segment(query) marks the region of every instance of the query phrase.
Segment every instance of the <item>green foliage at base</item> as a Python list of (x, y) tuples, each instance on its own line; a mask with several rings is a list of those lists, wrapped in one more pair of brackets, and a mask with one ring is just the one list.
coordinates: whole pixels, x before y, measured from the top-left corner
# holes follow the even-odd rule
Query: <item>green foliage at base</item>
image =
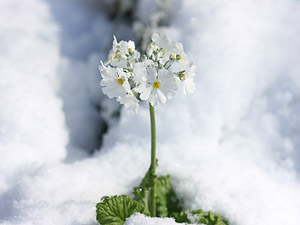
[(155, 177), (151, 177), (151, 173), (150, 168), (146, 174), (139, 186), (133, 189), (133, 193), (135, 197), (135, 200), (139, 201), (145, 205), (145, 209), (148, 210), (148, 195), (149, 191), (153, 184), (153, 180), (156, 179), (156, 215), (159, 217), (170, 217), (174, 213), (182, 211), (180, 204), (180, 202), (175, 193), (170, 182), (170, 175), (159, 177), (160, 178)]
[(189, 211), (177, 213), (174, 213), (173, 216), (174, 217), (176, 222), (180, 223), (197, 224), (216, 225), (229, 225), (229, 223), (219, 215), (214, 213), (210, 211), (206, 213), (201, 210), (197, 210), (195, 211)]
[(132, 199), (126, 195), (122, 195), (120, 196), (105, 197), (104, 200), (96, 205), (97, 219), (98, 222), (103, 225), (123, 225), (128, 217), (137, 212), (144, 213), (144, 205), (137, 201)]
[(138, 187), (134, 187), (133, 190), (134, 199), (138, 201), (143, 204), (144, 204), (145, 208), (146, 211), (149, 212), (148, 199), (149, 201), (149, 190), (153, 185), (154, 180), (158, 179), (157, 178), (156, 176), (151, 175), (151, 168), (149, 168), (141, 182)]
[(149, 202), (148, 195), (152, 180), (156, 178), (156, 215), (159, 217), (174, 217), (176, 222), (181, 223), (190, 224), (223, 225), (229, 225), (229, 223), (219, 215), (212, 212), (203, 212), (202, 210), (190, 211), (183, 211), (180, 202), (173, 189), (170, 180), (170, 176), (156, 177), (151, 177), (150, 172), (148, 171), (139, 186), (134, 188), (133, 195), (134, 193), (134, 199), (131, 198), (125, 195), (108, 197), (105, 197), (103, 201), (97, 204), (97, 221), (102, 225), (123, 225), (127, 219), (133, 214), (137, 212), (142, 213), (149, 216), (148, 203)]
[(175, 213), (181, 212), (182, 210), (181, 206), (180, 201), (177, 197), (172, 187), (170, 180), (170, 176), (168, 175), (166, 176), (160, 177), (157, 179), (156, 190), (156, 207), (157, 213), (155, 214), (159, 217), (171, 217), (172, 214)]

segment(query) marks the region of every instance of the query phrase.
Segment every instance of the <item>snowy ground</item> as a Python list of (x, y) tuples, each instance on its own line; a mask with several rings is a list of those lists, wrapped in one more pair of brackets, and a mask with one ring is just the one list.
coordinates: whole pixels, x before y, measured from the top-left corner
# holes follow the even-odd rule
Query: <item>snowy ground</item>
[[(300, 2), (295, 0), (245, 0), (241, 1), (205, 0), (178, 1), (170, 27), (161, 29), (173, 39), (182, 41), (190, 59), (198, 65), (197, 92), (190, 96), (179, 95), (165, 105), (156, 108), (158, 141), (159, 175), (170, 174), (177, 194), (185, 199), (185, 208), (212, 210), (223, 214), (234, 225), (267, 225), (300, 225), (300, 116)], [(112, 119), (108, 121), (109, 129), (103, 140), (101, 149), (91, 154), (101, 143), (99, 135), (105, 128), (105, 121), (118, 106), (115, 102), (104, 97), (99, 86), (100, 77), (97, 67), (100, 59), (105, 60), (105, 48), (111, 39), (114, 26), (106, 14), (112, 1), (82, 0), (9, 0), (0, 2), (0, 193), (0, 225), (31, 224), (60, 225), (75, 224), (97, 225), (95, 218), (95, 205), (103, 195), (130, 194), (132, 186), (137, 185), (148, 167), (150, 130), (147, 105), (143, 105), (138, 114), (123, 110), (119, 120)], [(126, 225), (145, 224), (176, 224), (172, 219), (151, 219), (138, 214), (127, 221)], [(116, 34), (119, 39), (132, 38), (131, 28), (121, 23)], [(149, 1), (143, 0), (136, 15), (144, 20), (149, 8)]]

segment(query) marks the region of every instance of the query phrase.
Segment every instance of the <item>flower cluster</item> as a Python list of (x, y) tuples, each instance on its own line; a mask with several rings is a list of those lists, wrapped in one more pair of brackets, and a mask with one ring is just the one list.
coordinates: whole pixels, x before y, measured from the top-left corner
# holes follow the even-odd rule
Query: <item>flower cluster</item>
[(158, 104), (164, 104), (166, 100), (174, 97), (180, 83), (182, 83), (183, 93), (192, 93), (195, 89), (195, 85), (193, 80), (196, 74), (196, 66), (188, 60), (181, 43), (170, 41), (165, 34), (154, 33), (152, 36), (152, 41), (148, 46), (145, 55), (141, 55), (135, 48), (134, 42), (130, 41), (120, 41), (119, 44), (114, 36), (113, 46), (108, 57), (108, 61), (99, 65), (99, 69), (102, 77), (101, 84), (103, 92), (110, 98), (115, 98), (127, 108), (137, 112), (140, 100), (149, 101), (153, 107)]

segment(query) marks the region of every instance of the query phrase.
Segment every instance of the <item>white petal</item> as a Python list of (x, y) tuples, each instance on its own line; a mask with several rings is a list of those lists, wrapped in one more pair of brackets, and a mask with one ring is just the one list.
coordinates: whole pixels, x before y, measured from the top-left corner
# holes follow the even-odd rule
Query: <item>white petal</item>
[(113, 36), (113, 45), (117, 46), (115, 45), (117, 45), (117, 40), (114, 34)]
[(157, 104), (157, 92), (155, 91), (153, 91), (149, 97), (149, 101), (154, 108)]
[(133, 67), (133, 71), (134, 75), (133, 79), (136, 84), (139, 84), (145, 82), (147, 78), (147, 74), (146, 65), (145, 67), (144, 63), (138, 62), (139, 63), (135, 63)]
[(138, 102), (139, 103), (138, 99), (137, 99), (133, 96), (128, 94), (126, 95), (122, 98), (118, 98), (117, 101), (118, 101), (122, 104), (124, 104), (125, 108), (132, 110), (136, 112), (138, 111), (139, 106)]
[(124, 96), (126, 93), (125, 89), (115, 81), (107, 81), (102, 83), (105, 85), (102, 89), (103, 93), (107, 95), (110, 98), (122, 96)]
[(152, 36), (152, 38), (151, 38), (154, 43), (159, 43), (160, 41), (160, 37), (158, 33), (153, 33)]
[(148, 73), (147, 76), (147, 82), (149, 82), (153, 84), (156, 80), (156, 78), (157, 72), (155, 68), (151, 67), (147, 68)]
[(173, 74), (169, 71), (165, 69), (160, 69), (157, 74), (158, 75), (158, 79), (162, 81), (163, 83), (164, 81), (168, 82), (173, 78)]
[(140, 52), (136, 51), (135, 50), (134, 57), (135, 59), (139, 59), (140, 57)]
[(186, 93), (186, 91), (190, 94), (194, 92), (195, 90), (195, 84), (192, 79), (188, 79), (184, 81), (183, 86), (183, 91), (185, 95)]
[(168, 98), (169, 99), (173, 98), (175, 96), (177, 88), (177, 84), (173, 85), (175, 84), (173, 84), (167, 83), (169, 84), (165, 84), (161, 86), (160, 91), (164, 93)]
[(133, 41), (129, 40), (128, 43), (128, 48), (133, 48), (131, 49), (135, 50), (135, 43)]
[(124, 82), (123, 80), (123, 86), (125, 89), (127, 93), (131, 93), (132, 92), (130, 86), (130, 85), (128, 81), (129, 80), (125, 80)]
[(158, 100), (160, 103), (161, 104), (165, 104), (166, 100), (166, 96), (163, 92), (158, 89), (157, 92), (157, 96)]
[(99, 65), (100, 72), (103, 79), (106, 79), (111, 80), (117, 78), (116, 68), (113, 68), (109, 66), (105, 67), (104, 65)]
[(148, 100), (152, 90), (152, 87), (148, 88), (144, 86), (140, 88), (139, 91), (141, 94), (140, 93), (140, 98), (143, 100)]

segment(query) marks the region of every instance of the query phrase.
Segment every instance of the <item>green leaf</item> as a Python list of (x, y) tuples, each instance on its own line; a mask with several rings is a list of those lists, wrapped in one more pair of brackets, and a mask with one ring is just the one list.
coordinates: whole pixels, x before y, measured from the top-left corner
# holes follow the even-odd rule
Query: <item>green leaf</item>
[[(155, 173), (153, 173), (151, 165), (150, 167), (146, 173), (139, 186), (140, 187), (144, 187), (148, 188), (153, 187), (154, 182), (156, 181), (157, 177)], [(158, 162), (156, 159), (156, 166), (158, 166)]]
[(156, 188), (156, 204), (157, 216), (162, 217), (166, 217), (170, 216), (174, 213), (182, 211), (182, 209), (180, 205), (180, 202), (175, 193), (172, 187), (170, 180), (170, 176), (168, 175), (166, 176), (160, 177), (157, 179)]
[(185, 212), (178, 212), (180, 213), (175, 213), (171, 216), (174, 217), (176, 222), (179, 223), (191, 223), (191, 222), (188, 218), (188, 214)]
[(176, 222), (181, 223), (185, 223), (192, 224), (190, 223), (197, 224), (216, 225), (229, 225), (229, 223), (223, 218), (219, 215), (217, 214), (216, 216), (213, 212), (209, 211), (208, 213), (205, 213), (201, 210), (198, 210), (194, 211), (189, 211), (177, 213), (174, 213), (173, 216), (174, 217)]
[(149, 214), (148, 205), (148, 197), (149, 189), (151, 184), (150, 183), (150, 169), (149, 169), (142, 180), (139, 186), (133, 188), (134, 199), (143, 204), (145, 208), (145, 212), (148, 214)]
[(170, 177), (169, 175), (157, 178), (152, 176), (150, 167), (145, 176), (142, 180), (139, 186), (134, 188), (134, 195), (136, 200), (144, 204), (145, 208), (145, 212), (148, 213), (148, 197), (149, 189), (152, 187), (154, 179), (156, 179), (156, 210), (157, 210), (156, 214), (160, 217), (164, 217), (171, 216), (173, 213), (182, 211), (182, 208), (180, 206), (180, 202), (175, 193), (171, 185), (170, 181)]
[(137, 212), (144, 213), (144, 205), (138, 201), (134, 200), (129, 197), (125, 195), (123, 195), (119, 196), (105, 197), (104, 200), (96, 205), (97, 221), (102, 225), (123, 225), (128, 217)]
[(149, 192), (148, 188), (144, 187), (136, 187), (133, 189), (134, 191), (133, 193), (135, 197), (134, 199), (139, 202), (143, 204), (145, 209), (144, 210), (144, 214), (148, 215), (150, 214), (148, 208), (148, 192)]
[(157, 178), (155, 174), (154, 175), (151, 166), (147, 171), (139, 186), (134, 188), (133, 189), (134, 199), (141, 203), (145, 206), (144, 214), (146, 215), (150, 215), (148, 208), (148, 197), (149, 189), (154, 186), (153, 185)]

